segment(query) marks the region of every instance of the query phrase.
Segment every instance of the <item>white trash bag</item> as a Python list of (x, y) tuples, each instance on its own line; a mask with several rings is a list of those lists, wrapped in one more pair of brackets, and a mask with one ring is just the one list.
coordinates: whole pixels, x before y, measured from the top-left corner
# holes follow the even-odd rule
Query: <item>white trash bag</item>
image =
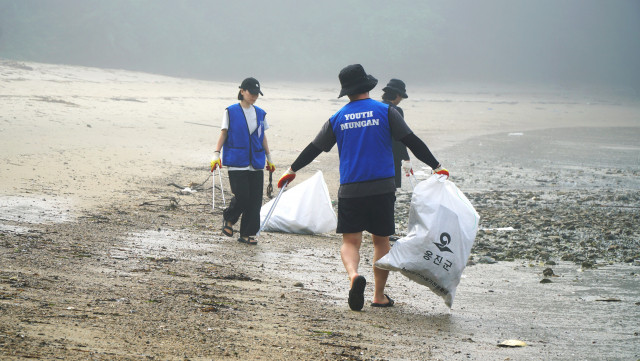
[[(337, 226), (337, 218), (333, 209), (327, 186), (324, 180), (322, 172), (318, 171), (314, 176), (285, 191), (280, 198), (270, 218), (264, 227), (264, 231), (304, 234), (327, 233), (335, 230)], [(260, 214), (262, 224), (275, 200), (274, 199), (262, 206)]]
[(477, 232), (480, 217), (464, 194), (450, 181), (443, 176), (434, 175), (416, 185), (412, 196), (407, 235), (395, 243), (390, 252), (375, 263), (375, 267), (395, 271), (400, 271), (403, 275), (420, 284), (428, 286), (432, 291), (443, 298), (447, 306), (451, 308), (457, 287), (466, 264)]

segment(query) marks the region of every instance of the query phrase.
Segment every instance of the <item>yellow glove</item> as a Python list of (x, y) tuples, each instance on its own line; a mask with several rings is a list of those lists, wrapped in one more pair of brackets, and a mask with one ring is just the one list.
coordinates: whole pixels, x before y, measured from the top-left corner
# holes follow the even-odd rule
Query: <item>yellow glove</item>
[(276, 169), (274, 164), (272, 163), (270, 154), (266, 154), (266, 158), (267, 158), (265, 169), (269, 171), (271, 173), (273, 173), (275, 170)]
[(287, 184), (292, 182), (297, 174), (290, 168), (282, 175), (277, 184), (278, 188), (281, 188)]
[(436, 174), (442, 175), (446, 175), (447, 179), (449, 178), (449, 172), (448, 170), (444, 168), (439, 164), (437, 168), (432, 171)]
[(214, 154), (210, 163), (211, 171), (212, 172), (218, 168), (221, 168), (222, 166), (220, 157), (220, 153), (219, 151), (215, 151)]

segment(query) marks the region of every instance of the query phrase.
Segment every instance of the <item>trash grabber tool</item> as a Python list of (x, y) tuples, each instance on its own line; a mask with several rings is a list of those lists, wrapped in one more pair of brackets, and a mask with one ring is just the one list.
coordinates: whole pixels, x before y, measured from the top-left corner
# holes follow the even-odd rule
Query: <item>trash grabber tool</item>
[(214, 171), (211, 172), (212, 180), (212, 210), (215, 211), (215, 175)]
[(259, 230), (256, 234), (256, 238), (259, 235), (266, 225), (270, 218), (281, 196), (288, 184), (288, 180), (283, 186), (276, 197), (268, 213), (261, 225)]
[(412, 190), (415, 188), (417, 181), (417, 179), (414, 173), (413, 172), (413, 166), (410, 160), (409, 161), (409, 162), (411, 169), (410, 173), (408, 174), (407, 175), (410, 181), (411, 186)]
[[(223, 188), (223, 183), (221, 173), (221, 169), (218, 169), (218, 174), (220, 182), (220, 188), (223, 201), (223, 204), (226, 208), (226, 203)], [(215, 178), (215, 175), (214, 176)]]
[(269, 172), (269, 183), (267, 187), (266, 193), (268, 197), (268, 198), (272, 199), (273, 197), (273, 191), (272, 176), (273, 172)]
[(411, 175), (408, 175), (409, 180), (411, 185), (412, 191), (415, 187), (415, 186), (413, 178), (415, 176)]
[(412, 175), (412, 178), (415, 185), (416, 185), (420, 182), (419, 181), (415, 175)]

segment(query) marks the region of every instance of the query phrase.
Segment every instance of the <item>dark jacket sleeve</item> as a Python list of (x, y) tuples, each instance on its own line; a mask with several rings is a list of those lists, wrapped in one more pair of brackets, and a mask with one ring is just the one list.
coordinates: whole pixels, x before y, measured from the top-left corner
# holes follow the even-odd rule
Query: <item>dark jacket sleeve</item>
[(322, 153), (322, 150), (316, 146), (312, 143), (308, 143), (310, 144), (303, 150), (292, 164), (291, 169), (296, 172), (312, 162), (318, 155)]
[[(410, 158), (405, 145), (398, 141), (394, 141), (393, 147), (394, 157), (394, 161), (397, 157), (401, 160), (409, 160)], [(400, 114), (404, 119), (404, 114), (402, 108), (398, 107), (400, 106), (395, 106), (395, 108)]]
[(415, 134), (411, 133), (402, 138), (401, 142), (406, 145), (417, 158), (421, 161), (428, 165), (433, 169), (436, 169), (439, 165), (439, 163), (433, 155), (425, 143), (419, 138)]

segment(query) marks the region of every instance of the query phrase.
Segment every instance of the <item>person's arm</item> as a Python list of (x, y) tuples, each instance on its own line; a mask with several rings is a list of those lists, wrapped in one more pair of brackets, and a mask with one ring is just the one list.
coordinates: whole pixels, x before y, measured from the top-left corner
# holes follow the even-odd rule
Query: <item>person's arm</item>
[(225, 110), (222, 117), (221, 126), (221, 132), (217, 143), (215, 149), (215, 151), (219, 153), (224, 144), (226, 140), (228, 135), (229, 121), (228, 109), (225, 109)]
[(404, 120), (404, 119), (397, 109), (390, 107), (389, 110), (389, 121), (393, 138), (401, 142), (408, 147), (417, 158), (435, 170), (440, 166), (440, 165), (424, 142), (413, 133)]
[(322, 151), (329, 152), (336, 143), (336, 139), (330, 121), (326, 121), (313, 141), (305, 148), (292, 164), (291, 169), (295, 172), (312, 162)]
[(319, 154), (321, 154), (322, 150), (312, 142), (299, 154), (299, 155), (288, 170), (282, 175), (278, 182), (278, 188), (282, 188), (286, 184), (291, 183), (295, 178), (296, 172), (312, 162)]
[(266, 134), (265, 134), (263, 138), (263, 149), (265, 150), (266, 160), (267, 165), (266, 163), (265, 169), (267, 169), (272, 174), (275, 170), (275, 166), (273, 162), (272, 161), (269, 148), (267, 139)]
[(413, 133), (410, 133), (403, 137), (400, 141), (407, 146), (418, 159), (428, 165), (433, 169), (437, 169), (440, 165), (427, 146), (424, 142)]
[(435, 158), (425, 143), (414, 134), (410, 133), (400, 140), (401, 142), (407, 146), (417, 158), (428, 165), (432, 168), (434, 173), (441, 175), (446, 175), (447, 179), (449, 178), (449, 171), (443, 167)]
[(329, 152), (336, 141), (335, 136), (331, 127), (330, 121), (327, 121), (323, 126), (321, 130), (316, 137), (298, 156), (291, 166), (282, 176), (278, 182), (278, 188), (282, 188), (286, 184), (290, 183), (294, 180), (296, 172), (312, 162), (314, 159), (324, 151)]
[(211, 172), (212, 172), (218, 168), (222, 168), (222, 165), (220, 157), (220, 151), (227, 137), (227, 129), (222, 129), (218, 141), (215, 148), (214, 153), (210, 162)]
[(220, 134), (219, 138), (215, 147), (215, 152), (220, 152), (227, 138), (228, 133), (228, 129), (222, 129), (220, 133)]
[(401, 159), (405, 161), (409, 161), (410, 159), (410, 157), (407, 151), (406, 145), (401, 147), (398, 147), (398, 153)]
[(229, 119), (228, 115), (228, 111), (229, 110), (225, 109), (222, 119), (221, 126), (221, 131), (218, 140), (214, 149), (214, 154), (210, 163), (211, 170), (212, 172), (219, 167), (222, 167), (220, 156), (221, 149), (226, 141), (228, 135)]
[(322, 150), (315, 145), (312, 141), (299, 155), (293, 163), (292, 162), (291, 169), (296, 172), (312, 162), (316, 157), (322, 153)]
[[(398, 154), (403, 161), (409, 161), (410, 159), (406, 146), (401, 146), (403, 147), (398, 147)], [(403, 109), (398, 106), (394, 107), (402, 117), (406, 124), (406, 119), (404, 118), (404, 114)]]

